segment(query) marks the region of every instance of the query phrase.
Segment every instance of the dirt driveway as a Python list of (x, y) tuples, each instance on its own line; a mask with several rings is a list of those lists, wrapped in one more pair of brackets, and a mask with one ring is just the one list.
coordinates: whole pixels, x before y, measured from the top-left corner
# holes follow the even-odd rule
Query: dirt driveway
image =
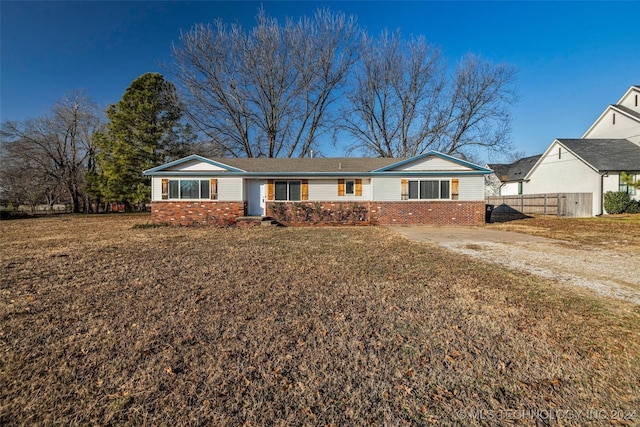
[(433, 243), (453, 251), (512, 269), (518, 269), (547, 278), (554, 279), (566, 285), (588, 288), (600, 294), (640, 304), (640, 265), (636, 254), (622, 252), (518, 233), (478, 227), (470, 228), (454, 227), (390, 227), (394, 232), (413, 240)]

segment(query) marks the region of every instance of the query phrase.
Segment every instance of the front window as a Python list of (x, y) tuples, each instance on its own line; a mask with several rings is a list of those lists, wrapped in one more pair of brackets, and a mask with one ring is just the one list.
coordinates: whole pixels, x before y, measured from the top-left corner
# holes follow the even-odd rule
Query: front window
[(210, 189), (210, 181), (208, 180), (178, 179), (180, 180), (168, 180), (168, 199), (211, 199), (212, 197)]
[(450, 199), (450, 180), (423, 180), (417, 181), (408, 181), (408, 199)]
[(353, 195), (355, 192), (355, 181), (351, 180), (347, 180), (346, 182), (345, 180), (345, 194), (348, 195)]
[(295, 181), (274, 181), (275, 192), (274, 196), (277, 201), (301, 201), (301, 181), (297, 180)]

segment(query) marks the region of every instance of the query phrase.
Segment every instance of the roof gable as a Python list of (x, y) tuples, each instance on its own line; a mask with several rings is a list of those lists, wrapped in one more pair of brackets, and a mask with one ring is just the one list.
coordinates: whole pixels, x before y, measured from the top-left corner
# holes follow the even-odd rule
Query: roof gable
[(143, 175), (150, 175), (162, 172), (205, 172), (209, 171), (230, 172), (244, 172), (242, 170), (220, 162), (197, 155), (191, 155), (144, 171)]
[(640, 105), (637, 100), (640, 96), (640, 87), (635, 85), (630, 87), (620, 99), (617, 104), (609, 105), (597, 119), (593, 123), (582, 136), (582, 138), (588, 138), (590, 134), (594, 131), (607, 116), (609, 112), (616, 112), (640, 124)]
[[(636, 96), (640, 94), (640, 86), (636, 85), (632, 85), (625, 93), (620, 99), (617, 103), (617, 105), (623, 105), (632, 108), (636, 107), (640, 107), (640, 105), (636, 103)], [(636, 109), (636, 110), (640, 111), (640, 110)]]
[(437, 171), (457, 171), (480, 172), (490, 173), (491, 170), (475, 164), (438, 152), (432, 150), (428, 152), (408, 159), (402, 159), (382, 168), (374, 170), (374, 172), (409, 171), (415, 172), (420, 171), (428, 171), (432, 172)]

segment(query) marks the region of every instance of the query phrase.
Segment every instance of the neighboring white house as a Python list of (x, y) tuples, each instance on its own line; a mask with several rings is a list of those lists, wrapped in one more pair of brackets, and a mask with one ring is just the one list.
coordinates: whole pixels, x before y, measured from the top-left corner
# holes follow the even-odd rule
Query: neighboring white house
[(593, 216), (605, 213), (603, 206), (603, 195), (609, 191), (627, 191), (633, 199), (640, 200), (639, 195), (635, 188), (629, 188), (619, 180), (622, 171), (632, 175), (636, 180), (640, 178), (640, 86), (632, 86), (616, 104), (608, 106), (598, 119), (594, 122), (580, 139), (555, 139), (524, 177), (523, 194), (566, 193), (592, 193), (592, 212)]
[(486, 166), (493, 170), (493, 174), (489, 175), (487, 178), (488, 187), (486, 192), (488, 196), (498, 196), (519, 195), (523, 194), (523, 188), (526, 175), (536, 163), (542, 155), (536, 155), (520, 159), (510, 164), (490, 164)]
[(209, 159), (194, 155), (145, 171), (144, 174), (152, 178), (152, 217), (155, 222), (187, 224), (233, 224), (239, 216), (270, 216), (286, 223), (350, 223), (373, 224), (453, 224), (476, 225), (484, 222), (484, 176), (491, 173), (489, 169), (440, 153), (432, 151), (425, 154), (406, 159), (372, 158), (231, 158)]

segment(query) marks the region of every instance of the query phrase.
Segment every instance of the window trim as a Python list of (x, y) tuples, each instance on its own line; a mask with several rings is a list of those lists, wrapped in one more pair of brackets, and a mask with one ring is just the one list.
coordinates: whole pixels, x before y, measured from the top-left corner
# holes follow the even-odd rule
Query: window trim
[[(274, 180), (273, 183), (274, 187), (273, 200), (278, 202), (282, 202), (293, 201), (295, 202), (303, 200), (303, 180)], [(278, 183), (286, 183), (286, 199), (277, 198), (277, 193), (276, 188)], [(291, 198), (291, 183), (297, 183), (299, 190), (299, 198), (295, 199)]]
[[(338, 180), (337, 193), (338, 197), (363, 197), (363, 180), (360, 178), (340, 178)], [(347, 188), (351, 184), (352, 192), (347, 192)]]
[[(217, 194), (212, 191), (217, 184), (212, 183), (213, 179), (196, 179), (190, 178), (188, 179), (179, 178), (175, 179), (162, 179), (162, 187), (161, 200), (180, 200), (185, 201), (208, 200), (213, 200), (217, 199)], [(196, 181), (198, 190), (198, 198), (190, 198), (182, 197), (182, 181)], [(203, 196), (202, 192), (203, 186), (203, 182), (206, 182), (206, 186), (208, 187), (208, 194)], [(177, 197), (171, 197), (175, 195), (175, 191), (177, 191)]]
[[(407, 180), (406, 200), (454, 200), (452, 193), (452, 179), (431, 179), (427, 180)], [(437, 182), (437, 198), (432, 198), (422, 197), (423, 193), (426, 195), (427, 182)], [(443, 191), (443, 183), (446, 188), (448, 196), (447, 198), (442, 197)], [(405, 201), (404, 193), (401, 198)]]
[[(355, 188), (356, 186), (356, 181), (351, 179), (347, 179), (343, 182), (345, 182), (345, 188), (344, 193), (345, 195), (354, 196), (356, 192)], [(351, 191), (349, 191), (349, 187), (351, 184)]]

